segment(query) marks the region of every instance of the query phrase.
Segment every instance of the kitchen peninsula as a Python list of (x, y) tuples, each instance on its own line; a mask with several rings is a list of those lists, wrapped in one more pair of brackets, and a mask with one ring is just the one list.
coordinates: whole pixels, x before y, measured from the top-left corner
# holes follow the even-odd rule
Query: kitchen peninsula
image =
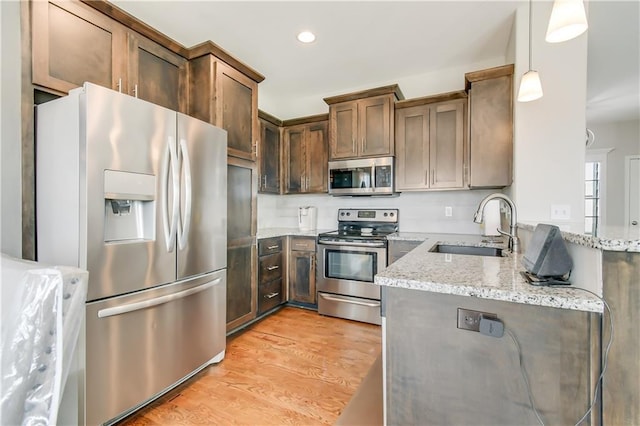
[[(522, 255), (509, 253), (501, 257), (474, 256), (431, 252), (439, 244), (474, 246), (490, 246), (479, 235), (424, 234), (417, 237), (400, 233), (389, 237), (390, 241), (417, 239), (425, 241), (375, 277), (375, 282), (382, 286), (383, 314), (385, 424), (420, 424), (427, 419), (434, 424), (537, 424), (536, 416), (531, 408), (530, 396), (546, 424), (573, 424), (580, 419), (591, 403), (593, 389), (600, 371), (599, 362), (602, 303), (591, 294), (572, 288), (544, 288), (529, 286), (520, 274)], [(466, 320), (459, 308), (497, 317), (504, 325), (505, 334), (498, 338), (459, 328)], [(524, 373), (528, 377), (529, 387), (523, 377)]]

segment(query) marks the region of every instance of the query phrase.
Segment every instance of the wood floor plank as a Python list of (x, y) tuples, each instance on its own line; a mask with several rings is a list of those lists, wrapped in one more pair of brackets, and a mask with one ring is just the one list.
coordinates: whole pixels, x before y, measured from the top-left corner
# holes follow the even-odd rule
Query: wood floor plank
[(311, 310), (286, 307), (228, 339), (225, 359), (219, 364), (207, 368), (178, 388), (121, 422), (121, 426), (196, 425), (314, 425), (333, 424), (353, 395), (381, 351), (381, 330), (379, 326), (322, 316)]

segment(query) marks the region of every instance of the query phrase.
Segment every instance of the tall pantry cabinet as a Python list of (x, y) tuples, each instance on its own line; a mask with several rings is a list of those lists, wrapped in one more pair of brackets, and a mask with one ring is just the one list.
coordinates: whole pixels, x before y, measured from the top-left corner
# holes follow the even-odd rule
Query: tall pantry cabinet
[(231, 331), (256, 318), (258, 308), (257, 255), (257, 195), (259, 186), (258, 169), (256, 162), (260, 127), (257, 104), (258, 83), (265, 78), (245, 65), (238, 62), (233, 67), (215, 53), (221, 53), (213, 43), (207, 42), (194, 48), (190, 62), (189, 77), (190, 86), (189, 114), (227, 130), (228, 134), (227, 239), (227, 332)]

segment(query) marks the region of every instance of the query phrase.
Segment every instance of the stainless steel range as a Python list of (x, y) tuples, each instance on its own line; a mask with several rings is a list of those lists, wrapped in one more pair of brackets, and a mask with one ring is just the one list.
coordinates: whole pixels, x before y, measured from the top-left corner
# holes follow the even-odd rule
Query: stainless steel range
[(380, 306), (380, 287), (373, 284), (375, 274), (387, 267), (387, 235), (398, 231), (398, 209), (338, 209), (338, 230), (320, 234), (318, 238), (317, 250), (318, 268), (317, 272), (318, 312), (321, 314), (381, 325)]

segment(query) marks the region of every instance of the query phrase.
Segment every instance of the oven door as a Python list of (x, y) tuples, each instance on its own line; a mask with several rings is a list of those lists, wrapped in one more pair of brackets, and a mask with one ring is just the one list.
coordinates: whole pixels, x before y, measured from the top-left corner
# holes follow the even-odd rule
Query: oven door
[(375, 274), (386, 268), (386, 243), (353, 243), (329, 241), (318, 241), (318, 270), (317, 291), (323, 292), (380, 300), (380, 287), (373, 284)]

